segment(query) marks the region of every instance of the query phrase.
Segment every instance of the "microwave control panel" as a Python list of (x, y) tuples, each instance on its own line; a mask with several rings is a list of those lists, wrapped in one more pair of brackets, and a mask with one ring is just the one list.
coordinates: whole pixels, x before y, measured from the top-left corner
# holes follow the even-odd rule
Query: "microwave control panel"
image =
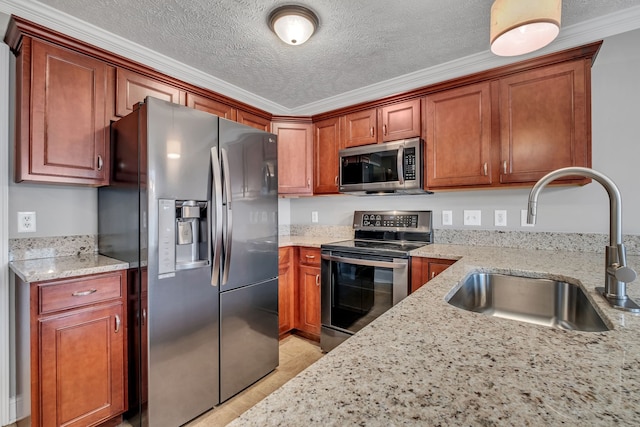
[(404, 154), (404, 180), (416, 180), (416, 148), (406, 148)]

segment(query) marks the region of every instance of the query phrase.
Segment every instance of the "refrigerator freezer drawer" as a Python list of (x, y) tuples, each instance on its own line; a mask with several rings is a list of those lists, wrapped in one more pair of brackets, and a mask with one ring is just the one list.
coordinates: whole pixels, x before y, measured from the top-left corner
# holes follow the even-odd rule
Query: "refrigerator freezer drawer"
[(279, 358), (278, 335), (278, 304), (277, 279), (274, 279), (220, 293), (220, 401), (224, 401), (241, 391), (269, 373), (277, 367)]

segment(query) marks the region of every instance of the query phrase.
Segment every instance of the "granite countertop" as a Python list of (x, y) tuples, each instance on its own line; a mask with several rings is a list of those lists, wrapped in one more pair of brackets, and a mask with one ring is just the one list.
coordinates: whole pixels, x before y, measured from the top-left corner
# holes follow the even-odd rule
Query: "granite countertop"
[(97, 254), (78, 254), (80, 255), (23, 260), (13, 260), (9, 265), (12, 271), (24, 281), (27, 283), (100, 273), (125, 269), (129, 267), (128, 263)]
[[(640, 419), (640, 316), (612, 309), (593, 288), (602, 285), (604, 274), (604, 254), (460, 246), (435, 244), (417, 250), (412, 254), (417, 256), (459, 259), (456, 263), (234, 421), (231, 426), (322, 426), (364, 425), (368, 426), (435, 425), (636, 425)], [(445, 302), (466, 274), (475, 270), (558, 279), (581, 285), (611, 327), (611, 331), (596, 333), (558, 330), (464, 311)], [(629, 294), (640, 303), (640, 282), (629, 285)], [(629, 257), (629, 265), (639, 270), (640, 257)]]

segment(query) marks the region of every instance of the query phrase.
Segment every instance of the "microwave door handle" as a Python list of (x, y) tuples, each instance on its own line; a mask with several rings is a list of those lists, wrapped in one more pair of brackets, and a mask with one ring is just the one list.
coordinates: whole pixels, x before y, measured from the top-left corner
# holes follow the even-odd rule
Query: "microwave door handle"
[(398, 181), (400, 185), (404, 185), (404, 148), (405, 147), (401, 146), (398, 149), (397, 159)]
[(232, 232), (233, 228), (232, 219), (232, 195), (230, 171), (227, 149), (221, 148), (222, 165), (223, 179), (225, 187), (226, 197), (226, 229), (225, 248), (224, 254), (225, 254), (223, 271), (222, 284), (223, 285), (227, 284), (229, 276), (229, 272), (232, 246)]
[(222, 245), (222, 197), (221, 174), (220, 165), (218, 155), (217, 147), (211, 147), (212, 179), (211, 192), (212, 190), (211, 200), (215, 209), (215, 225), (211, 229), (211, 233), (213, 254), (211, 286), (217, 286), (219, 277)]

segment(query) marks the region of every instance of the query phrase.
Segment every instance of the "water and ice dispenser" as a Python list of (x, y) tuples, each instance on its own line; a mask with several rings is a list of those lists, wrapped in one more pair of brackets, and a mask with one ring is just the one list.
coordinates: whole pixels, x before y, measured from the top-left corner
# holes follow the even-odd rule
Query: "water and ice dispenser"
[(159, 204), (159, 228), (159, 276), (172, 276), (176, 271), (206, 266), (210, 265), (208, 221), (208, 205), (207, 201), (183, 200), (174, 200), (160, 199)]

